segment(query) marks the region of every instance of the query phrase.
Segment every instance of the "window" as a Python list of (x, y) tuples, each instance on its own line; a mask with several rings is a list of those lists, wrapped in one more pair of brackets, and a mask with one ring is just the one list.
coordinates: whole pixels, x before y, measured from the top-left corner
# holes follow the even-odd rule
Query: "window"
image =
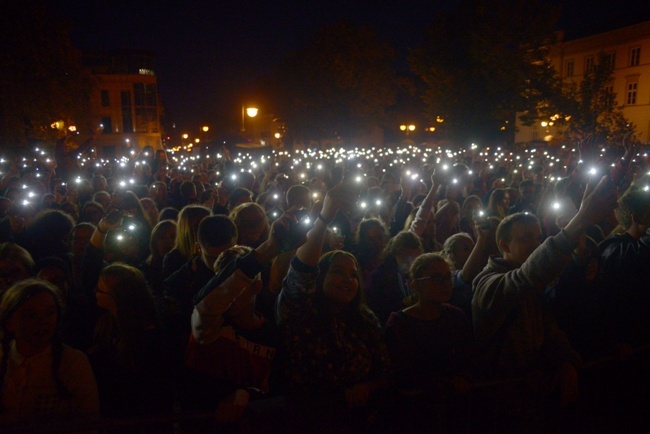
[(101, 103), (102, 107), (109, 107), (110, 105), (109, 94), (108, 90), (101, 90)]
[(134, 86), (134, 102), (135, 106), (142, 106), (157, 107), (157, 94), (156, 85), (149, 85), (142, 83), (135, 83)]
[(627, 87), (626, 104), (628, 105), (632, 105), (636, 104), (637, 96), (637, 94), (638, 82), (634, 81), (636, 82), (629, 82), (627, 83)]
[(585, 59), (585, 73), (589, 73), (592, 72), (594, 65), (594, 57), (592, 56), (587, 56)]
[(123, 119), (123, 132), (128, 133), (133, 133), (133, 123), (131, 105), (131, 91), (121, 91), (122, 121)]
[(638, 66), (640, 62), (640, 55), (641, 47), (632, 47), (630, 51), (630, 66)]
[(101, 117), (101, 123), (104, 127), (103, 133), (105, 134), (109, 134), (113, 133), (112, 122), (111, 116)]
[(613, 70), (615, 67), (615, 63), (616, 53), (614, 52), (609, 52), (611, 53), (606, 53), (603, 58), (603, 61), (605, 65), (610, 65)]
[(614, 88), (613, 83), (612, 85), (608, 85), (604, 87), (605, 92), (609, 94), (613, 94), (614, 92)]
[(566, 64), (566, 76), (569, 77), (573, 76), (574, 74), (574, 60), (568, 60)]

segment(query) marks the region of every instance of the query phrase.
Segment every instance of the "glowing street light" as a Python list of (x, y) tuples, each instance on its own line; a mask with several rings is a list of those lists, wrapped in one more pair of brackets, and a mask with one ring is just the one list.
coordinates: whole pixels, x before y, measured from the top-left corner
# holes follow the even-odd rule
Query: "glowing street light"
[(202, 129), (203, 132), (206, 133), (209, 131), (209, 127), (207, 126), (203, 126)]
[(400, 130), (406, 132), (407, 137), (408, 136), (410, 132), (416, 131), (414, 130), (416, 129), (415, 125), (411, 124), (405, 125), (407, 124), (404, 124), (400, 125)]
[(242, 132), (246, 132), (245, 125), (245, 116), (247, 115), (252, 118), (258, 115), (258, 108), (252, 107), (250, 107), (246, 108), (243, 104), (242, 107)]

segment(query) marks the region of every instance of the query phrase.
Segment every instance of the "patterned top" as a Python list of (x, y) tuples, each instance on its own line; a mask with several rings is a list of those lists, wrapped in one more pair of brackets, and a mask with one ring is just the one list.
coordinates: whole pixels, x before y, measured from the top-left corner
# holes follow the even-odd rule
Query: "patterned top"
[(316, 280), (319, 271), (317, 267), (308, 267), (294, 257), (277, 304), (277, 318), (284, 334), (285, 341), (290, 360), (289, 378), (294, 388), (336, 392), (361, 382), (374, 380), (388, 375), (388, 355), (378, 321), (372, 312), (364, 306), (360, 312), (349, 312), (333, 315), (328, 313), (316, 293)]

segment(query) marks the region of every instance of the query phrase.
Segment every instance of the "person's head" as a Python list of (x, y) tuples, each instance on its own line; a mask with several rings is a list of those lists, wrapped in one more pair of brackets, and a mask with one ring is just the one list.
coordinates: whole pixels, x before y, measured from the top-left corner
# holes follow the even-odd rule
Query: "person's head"
[(56, 202), (56, 197), (54, 194), (50, 193), (45, 193), (41, 198), (40, 203), (39, 210), (43, 210), (52, 208), (56, 208), (58, 204)]
[(177, 233), (175, 247), (187, 261), (196, 253), (197, 239), (197, 234), (199, 225), (203, 219), (211, 215), (211, 211), (206, 207), (198, 205), (186, 205), (180, 212), (178, 216), (177, 227)]
[(270, 228), (264, 211), (262, 207), (255, 203), (245, 203), (238, 206), (231, 211), (229, 217), (235, 224), (237, 228), (238, 236), (237, 244), (244, 245), (255, 248), (262, 242), (268, 238)]
[(27, 228), (27, 235), (39, 246), (39, 250), (48, 250), (54, 247), (52, 243), (60, 244), (67, 245), (67, 241), (70, 233), (75, 223), (69, 215), (59, 210), (50, 209), (39, 213), (31, 222)]
[[(150, 321), (155, 318), (155, 309), (144, 275), (136, 268), (128, 265), (116, 263), (105, 267), (101, 272), (95, 294), (97, 305), (115, 317), (119, 325), (129, 323)], [(125, 334), (130, 332), (129, 327), (121, 329)]]
[(9, 198), (3, 196), (1, 197), (0, 198), (0, 219), (5, 217), (7, 213), (7, 211), (11, 208), (12, 202)]
[(149, 195), (156, 203), (160, 205), (162, 204), (166, 204), (167, 200), (167, 187), (165, 183), (160, 181), (157, 181), (152, 184), (149, 190)]
[(100, 318), (95, 330), (94, 342), (109, 344), (115, 347), (115, 357), (114, 364), (119, 365), (134, 365), (138, 363), (138, 356), (142, 347), (145, 343), (147, 331), (159, 327), (155, 306), (144, 276), (137, 268), (123, 264), (113, 264), (104, 268), (101, 272), (95, 292), (97, 306), (108, 312)]
[(463, 202), (461, 209), (461, 218), (472, 219), (476, 211), (480, 210), (482, 203), (481, 198), (475, 195), (469, 195)]
[(294, 206), (297, 206), (310, 211), (312, 204), (312, 197), (310, 189), (305, 186), (301, 185), (294, 185), (288, 189), (286, 195), (287, 209), (288, 209)]
[(73, 203), (66, 201), (62, 203), (61, 202), (60, 209), (62, 211), (71, 217), (75, 223), (78, 222), (79, 218), (79, 211), (77, 205)]
[(90, 223), (80, 223), (74, 226), (70, 234), (70, 249), (73, 259), (81, 259), (96, 227)]
[(151, 198), (145, 197), (140, 200), (142, 206), (144, 210), (145, 214), (152, 225), (158, 224), (159, 218), (159, 212), (156, 203)]
[(82, 208), (80, 217), (79, 222), (88, 222), (97, 225), (103, 216), (104, 214), (104, 209), (102, 205), (98, 203), (93, 201), (89, 201), (84, 204)]
[(420, 238), (412, 232), (408, 231), (401, 231), (389, 241), (384, 251), (384, 256), (386, 259), (391, 258), (395, 260), (397, 264), (399, 272), (404, 276), (407, 275), (411, 265), (415, 259), (423, 253), (423, 247)]
[(519, 185), (519, 198), (521, 202), (525, 203), (529, 203), (533, 202), (535, 194), (536, 188), (534, 183), (532, 179), (527, 179), (522, 181)]
[(102, 191), (106, 191), (108, 189), (108, 185), (107, 181), (105, 177), (100, 175), (94, 175), (91, 179), (92, 188), (95, 193)]
[(542, 234), (540, 224), (538, 219), (534, 214), (526, 213), (517, 213), (508, 216), (502, 220), (497, 228), (496, 237), (497, 243), (504, 259), (513, 265), (520, 266), (524, 263), (536, 248), (540, 246), (542, 238)]
[(179, 212), (178, 210), (172, 207), (166, 207), (161, 210), (159, 216), (159, 221), (168, 220), (170, 220), (177, 221)]
[(171, 220), (162, 220), (152, 230), (150, 242), (150, 249), (152, 260), (158, 260), (162, 261), (162, 258), (173, 249), (176, 238), (176, 223)]
[(242, 204), (252, 202), (253, 193), (249, 190), (241, 187), (236, 187), (230, 194), (228, 200), (228, 205), (231, 210)]
[(222, 215), (216, 215), (204, 218), (199, 225), (197, 239), (197, 248), (203, 262), (209, 269), (213, 269), (214, 264), (221, 253), (235, 245), (238, 237), (237, 228), (232, 220), (226, 216)]
[(488, 203), (488, 208), (492, 213), (497, 214), (501, 217), (505, 216), (509, 203), (509, 195), (508, 191), (504, 188), (498, 188), (494, 189), (490, 196)]
[(197, 192), (196, 187), (193, 182), (187, 181), (183, 181), (180, 186), (180, 195), (183, 201), (187, 203), (194, 202), (197, 200)]
[(0, 295), (8, 288), (15, 283), (32, 275), (34, 268), (34, 261), (28, 251), (17, 244), (11, 243), (0, 243)]
[(94, 192), (92, 200), (97, 203), (101, 204), (104, 209), (108, 209), (109, 206), (110, 208), (111, 202), (111, 195), (106, 191), (99, 191), (95, 193)]
[(378, 254), (383, 251), (388, 241), (388, 234), (386, 228), (380, 220), (375, 218), (363, 220), (358, 226), (356, 235), (357, 249), (360, 255), (371, 255)]
[(336, 310), (358, 310), (362, 303), (361, 281), (360, 268), (356, 259), (353, 255), (347, 252), (339, 250), (335, 250), (327, 253), (322, 256), (319, 261), (319, 274), (317, 278), (317, 282), (316, 293), (320, 300), (324, 301), (326, 305), (332, 306)]
[(71, 272), (68, 263), (59, 257), (50, 256), (41, 259), (36, 262), (34, 270), (36, 277), (52, 284), (58, 289), (63, 299), (67, 299), (69, 289), (71, 282)]
[(646, 186), (631, 185), (626, 191), (618, 200), (618, 208), (616, 214), (620, 225), (626, 230), (630, 228), (633, 223), (648, 228), (650, 225), (650, 191), (645, 191)]
[(445, 240), (443, 247), (443, 255), (453, 263), (455, 269), (462, 269), (465, 263), (469, 257), (474, 247), (474, 242), (470, 235), (466, 233), (456, 233)]
[(132, 191), (129, 190), (124, 192), (122, 201), (121, 202), (120, 209), (130, 216), (135, 217), (141, 217), (149, 223), (151, 228), (153, 226), (148, 219), (140, 200), (136, 194)]
[(444, 256), (436, 253), (426, 253), (416, 258), (411, 266), (409, 273), (412, 291), (411, 301), (417, 301), (421, 303), (448, 303), (452, 294), (452, 277), (451, 270), (452, 266)]
[(62, 315), (62, 304), (59, 291), (51, 283), (38, 279), (28, 279), (17, 283), (9, 288), (4, 294), (0, 306), (0, 325), (3, 336), (3, 349), (2, 374), (0, 378), (0, 382), (4, 380), (6, 369), (6, 358), (9, 348), (4, 344), (13, 338), (16, 342), (17, 350), (25, 357), (40, 353), (55, 341), (59, 336), (59, 327)]

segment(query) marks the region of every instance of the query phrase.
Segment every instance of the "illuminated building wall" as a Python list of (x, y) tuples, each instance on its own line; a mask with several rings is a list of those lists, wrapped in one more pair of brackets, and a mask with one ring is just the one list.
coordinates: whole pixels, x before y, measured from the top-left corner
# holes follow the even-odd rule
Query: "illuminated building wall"
[[(636, 136), (641, 143), (650, 143), (650, 21), (574, 40), (558, 42), (552, 51), (552, 63), (565, 84), (578, 83), (582, 80), (584, 73), (597, 62), (599, 53), (603, 52), (614, 64), (613, 78), (609, 87), (615, 95), (617, 104), (623, 107), (623, 115), (636, 125)], [(522, 126), (518, 120), (519, 130), (515, 137), (515, 143), (528, 142), (547, 139), (555, 132), (553, 127), (548, 125), (542, 127), (540, 121), (533, 127)]]
[(90, 99), (92, 113), (97, 122), (104, 125), (104, 132), (97, 142), (97, 147), (103, 148), (104, 154), (124, 155), (130, 146), (140, 151), (147, 144), (157, 149), (162, 148), (161, 137), (162, 133), (160, 119), (162, 112), (162, 105), (159, 96), (155, 72), (155, 56), (152, 52), (140, 50), (120, 50), (118, 51), (84, 52), (84, 64), (91, 72), (96, 81), (96, 85)]

